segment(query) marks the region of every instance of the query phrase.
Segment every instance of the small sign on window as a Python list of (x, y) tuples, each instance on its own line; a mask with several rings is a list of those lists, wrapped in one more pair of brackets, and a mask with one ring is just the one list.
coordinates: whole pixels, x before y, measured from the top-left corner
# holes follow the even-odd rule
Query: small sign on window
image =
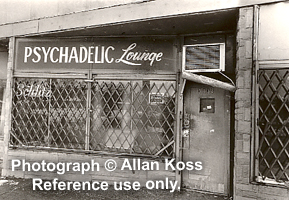
[(149, 103), (152, 104), (164, 104), (164, 94), (162, 93), (150, 93), (149, 96)]

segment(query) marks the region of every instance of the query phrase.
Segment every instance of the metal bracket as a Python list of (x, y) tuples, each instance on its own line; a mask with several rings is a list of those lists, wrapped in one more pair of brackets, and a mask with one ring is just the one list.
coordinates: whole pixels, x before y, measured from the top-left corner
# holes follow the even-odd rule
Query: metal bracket
[(89, 80), (84, 80), (84, 82), (86, 82), (91, 83), (95, 81), (93, 80), (87, 79)]

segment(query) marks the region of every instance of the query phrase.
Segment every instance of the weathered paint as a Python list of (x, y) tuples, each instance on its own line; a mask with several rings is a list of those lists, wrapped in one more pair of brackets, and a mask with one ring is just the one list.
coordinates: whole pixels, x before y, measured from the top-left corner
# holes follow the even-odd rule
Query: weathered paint
[[(57, 1), (59, 6), (52, 6), (53, 14), (45, 12), (44, 16), (40, 16), (34, 12), (37, 8), (40, 10), (50, 10), (40, 4), (34, 6), (34, 1), (32, 1), (30, 6), (22, 6), (17, 5), (16, 7), (10, 6), (10, 0), (8, 4), (8, 9), (6, 6), (2, 7), (2, 18), (5, 19), (0, 27), (0, 38), (5, 37), (25, 35), (36, 34), (75, 29), (81, 29), (89, 27), (93, 27), (138, 21), (138, 20), (155, 19), (166, 17), (210, 11), (213, 11), (223, 9), (234, 8), (251, 5), (272, 2), (279, 2), (281, 1), (257, 0), (253, 1), (245, 0), (240, 1), (232, 0), (212, 0), (198, 1), (182, 0), (182, 2), (175, 0), (174, 1), (158, 0), (154, 1), (129, 1), (122, 4), (111, 4), (108, 6), (101, 5), (92, 7), (95, 9), (85, 8), (80, 12), (77, 8), (78, 4), (69, 4), (76, 6), (70, 9), (65, 9), (63, 6), (62, 1)], [(24, 15), (16, 18), (7, 20), (8, 13), (18, 13)], [(64, 14), (57, 10), (65, 10)], [(21, 7), (21, 12), (18, 11), (19, 7)], [(30, 7), (34, 7), (31, 11)]]
[[(22, 21), (56, 16), (69, 14), (77, 12), (81, 12), (89, 10), (97, 9), (101, 9), (109, 7), (117, 6), (134, 3), (139, 3), (145, 1), (143, 0), (100, 0), (96, 1), (90, 0), (43, 0), (40, 1), (36, 0), (28, 0), (30, 1), (22, 0), (1, 0), (0, 16), (0, 24), (12, 23)], [(12, 15), (11, 16), (10, 12), (17, 13)]]
[(183, 155), (184, 161), (202, 162), (203, 170), (183, 171), (183, 179), (184, 187), (199, 190), (225, 194), (226, 196), (229, 192), (229, 157), (230, 121), (230, 97), (227, 91), (198, 83), (188, 82), (186, 88), (184, 95), (184, 117), (188, 121), (184, 120), (184, 126), (187, 126), (189, 132), (184, 139), (184, 151)]
[(0, 79), (6, 79), (7, 77), (7, 66), (8, 56), (8, 52), (0, 52)]
[(289, 28), (288, 24), (289, 14), (288, 9), (289, 11), (289, 2), (283, 2), (277, 4), (260, 6), (260, 14), (259, 23), (260, 29), (259, 29), (258, 52), (258, 60), (262, 61), (269, 60), (289, 60)]
[(235, 91), (235, 87), (234, 85), (223, 82), (220, 81), (215, 79), (206, 77), (207, 76), (197, 75), (193, 73), (187, 72), (182, 72), (182, 78), (199, 83), (201, 83), (207, 85), (211, 85), (209, 86), (220, 88), (233, 92)]

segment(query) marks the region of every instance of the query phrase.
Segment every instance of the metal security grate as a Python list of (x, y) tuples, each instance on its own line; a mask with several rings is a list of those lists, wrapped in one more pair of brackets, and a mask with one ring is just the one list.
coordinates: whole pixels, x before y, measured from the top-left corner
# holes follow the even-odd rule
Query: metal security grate
[(85, 149), (86, 118), (87, 91), (87, 84), (83, 80), (71, 79), (51, 79), (51, 89), (52, 93), (50, 103), (49, 131), (50, 131), (49, 143), (51, 147), (74, 149)]
[(12, 124), (11, 137), (10, 141), (13, 146), (37, 146), (63, 148), (84, 149), (85, 122), (86, 116), (86, 85), (82, 80), (68, 79), (34, 79), (16, 78), (15, 82), (12, 113)]
[(111, 81), (99, 80), (92, 85), (92, 106), (90, 136), (90, 149), (95, 150), (106, 150), (122, 152), (138, 153), (151, 155), (156, 154), (172, 156), (174, 148), (174, 135), (175, 97), (175, 81)]
[(258, 75), (259, 97), (259, 118), (258, 122), (259, 138), (259, 145), (257, 153), (257, 158), (259, 165), (258, 175), (264, 179), (267, 177), (279, 181), (289, 181), (289, 109), (289, 103), (288, 99), (289, 95), (289, 69), (278, 69), (270, 70), (259, 70)]
[(35, 80), (19, 78), (15, 80), (13, 101), (12, 114), (12, 127), (10, 141), (13, 145), (20, 146), (47, 146), (48, 130), (49, 103), (49, 91), (50, 85), (48, 79), (41, 79)]
[(118, 152), (153, 155), (173, 156), (174, 148), (175, 99), (176, 91), (175, 81), (156, 81), (142, 80), (136, 81), (128, 80), (124, 81), (98, 80), (91, 82), (86, 82), (81, 79), (47, 79), (15, 78), (15, 84), (13, 92), (12, 126), (10, 142), (13, 147), (30, 146), (49, 147), (67, 149), (76, 149), (92, 151), (101, 151)]

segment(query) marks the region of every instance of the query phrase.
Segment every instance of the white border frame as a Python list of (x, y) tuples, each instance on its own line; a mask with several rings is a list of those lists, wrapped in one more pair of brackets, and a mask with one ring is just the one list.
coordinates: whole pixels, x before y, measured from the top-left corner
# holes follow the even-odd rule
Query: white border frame
[[(214, 72), (225, 71), (225, 43), (205, 43), (203, 44), (185, 45), (183, 45), (182, 60), (182, 71), (189, 72)], [(186, 51), (187, 47), (196, 46), (207, 46), (210, 45), (220, 45), (220, 65), (218, 69), (201, 69), (185, 70), (186, 60)]]

